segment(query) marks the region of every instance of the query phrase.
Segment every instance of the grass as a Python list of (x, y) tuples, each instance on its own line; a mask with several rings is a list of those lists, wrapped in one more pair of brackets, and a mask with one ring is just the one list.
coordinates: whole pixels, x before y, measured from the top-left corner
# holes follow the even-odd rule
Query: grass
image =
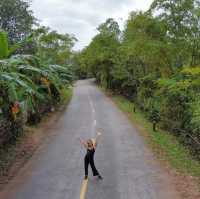
[(71, 99), (71, 98), (73, 94), (73, 88), (71, 87), (69, 87), (64, 89), (60, 92), (62, 92), (61, 99), (61, 104), (68, 104)]
[(136, 112), (134, 112), (134, 104), (123, 97), (118, 95), (111, 95), (109, 92), (109, 95), (112, 99), (123, 112), (127, 113), (129, 118), (135, 125), (138, 129), (144, 136), (146, 141), (156, 154), (159, 159), (170, 164), (170, 165), (178, 171), (182, 173), (187, 175), (191, 175), (200, 179), (200, 163), (199, 161), (194, 159), (187, 148), (181, 144), (175, 136), (166, 131), (159, 129), (155, 132), (153, 131), (152, 124), (145, 117), (144, 113), (137, 109), (136, 108)]

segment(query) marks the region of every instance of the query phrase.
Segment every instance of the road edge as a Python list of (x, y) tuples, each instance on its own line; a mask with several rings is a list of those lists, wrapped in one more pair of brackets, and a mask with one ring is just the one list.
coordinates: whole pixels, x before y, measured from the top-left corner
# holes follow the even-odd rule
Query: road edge
[(73, 88), (69, 88), (71, 89), (70, 94), (67, 98), (66, 95), (62, 102), (57, 108), (54, 112), (51, 112), (44, 116), (44, 117), (41, 121), (41, 122), (34, 126), (27, 126), (25, 127), (23, 136), (19, 138), (15, 144), (16, 145), (10, 145), (8, 148), (7, 154), (5, 155), (10, 155), (14, 156), (13, 159), (8, 162), (9, 166), (2, 171), (0, 169), (0, 192), (3, 191), (6, 186), (20, 171), (31, 159), (32, 157), (36, 152), (40, 146), (45, 141), (47, 137), (50, 133), (47, 131), (43, 131), (43, 128), (48, 125), (49, 127), (54, 125), (61, 117), (64, 113), (68, 106), (73, 96)]
[[(183, 199), (196, 199), (200, 198), (200, 178), (195, 176), (190, 175), (187, 173), (182, 171), (183, 173), (179, 170), (173, 167), (167, 158), (169, 157), (163, 158), (161, 157), (164, 152), (159, 147), (159, 146), (152, 145), (153, 140), (152, 142), (148, 132), (150, 130), (145, 128), (142, 124), (137, 121), (130, 115), (133, 114), (121, 108), (119, 104), (114, 98), (115, 95), (110, 91), (108, 91), (103, 88), (96, 85), (101, 91), (103, 93), (104, 93), (111, 102), (116, 105), (116, 106), (128, 119), (132, 125), (136, 128), (139, 133), (144, 139), (148, 147), (152, 152), (156, 159), (160, 164), (163, 169), (172, 177), (174, 184), (177, 190), (181, 195)], [(128, 100), (124, 98), (124, 99), (128, 101)]]

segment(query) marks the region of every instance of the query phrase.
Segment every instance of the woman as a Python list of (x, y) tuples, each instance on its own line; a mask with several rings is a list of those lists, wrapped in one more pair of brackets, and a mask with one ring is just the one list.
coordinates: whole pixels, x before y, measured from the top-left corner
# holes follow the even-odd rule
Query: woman
[(94, 139), (89, 139), (86, 141), (84, 141), (79, 138), (80, 142), (87, 150), (84, 160), (85, 174), (85, 179), (89, 178), (88, 177), (88, 168), (89, 164), (90, 164), (93, 174), (93, 176), (95, 176), (99, 177), (97, 178), (102, 180), (103, 179), (97, 170), (94, 163), (94, 156), (95, 150), (97, 146), (97, 142), (100, 135), (101, 137), (101, 133), (98, 132), (96, 138)]

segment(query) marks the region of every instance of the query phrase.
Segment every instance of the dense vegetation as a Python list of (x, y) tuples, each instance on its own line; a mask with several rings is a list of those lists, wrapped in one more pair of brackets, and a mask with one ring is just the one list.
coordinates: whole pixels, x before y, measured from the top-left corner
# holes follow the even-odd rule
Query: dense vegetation
[(13, 140), (20, 135), (23, 131), (24, 124), (29, 123), (35, 123), (39, 121), (45, 113), (54, 110), (56, 105), (60, 102), (67, 89), (73, 80), (71, 63), (72, 55), (72, 48), (76, 39), (72, 36), (68, 34), (60, 34), (45, 27), (40, 27), (29, 9), (29, 3), (22, 0), (2, 0), (0, 3), (0, 145), (5, 144)]
[(127, 97), (136, 104), (137, 107), (144, 111), (149, 119), (154, 125), (159, 124), (160, 127), (168, 130), (176, 135), (196, 152), (199, 152), (200, 136), (200, 66), (200, 26), (199, 22), (200, 18), (200, 5), (198, 0), (154, 0), (148, 11), (144, 12), (131, 12), (125, 26), (124, 31), (120, 31), (119, 26), (115, 20), (109, 19), (98, 27), (98, 33), (87, 47), (76, 55), (76, 73), (81, 77), (85, 77), (92, 74), (100, 84)]

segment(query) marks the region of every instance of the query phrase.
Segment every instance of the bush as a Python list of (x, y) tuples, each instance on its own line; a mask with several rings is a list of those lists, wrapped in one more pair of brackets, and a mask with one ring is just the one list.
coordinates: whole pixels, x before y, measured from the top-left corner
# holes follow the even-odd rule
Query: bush
[[(8, 59), (1, 60), (0, 65), (0, 103), (1, 117), (11, 122), (11, 127), (12, 136), (8, 136), (8, 140), (14, 140), (21, 134), (23, 130), (24, 122), (35, 123), (39, 122), (43, 114), (50, 111), (52, 107), (57, 105), (61, 101), (62, 89), (68, 87), (71, 83), (73, 79), (71, 70), (69, 67), (65, 67), (57, 65), (47, 65), (41, 62), (37, 57), (30, 55), (15, 55)], [(4, 140), (7, 141), (7, 138)]]

